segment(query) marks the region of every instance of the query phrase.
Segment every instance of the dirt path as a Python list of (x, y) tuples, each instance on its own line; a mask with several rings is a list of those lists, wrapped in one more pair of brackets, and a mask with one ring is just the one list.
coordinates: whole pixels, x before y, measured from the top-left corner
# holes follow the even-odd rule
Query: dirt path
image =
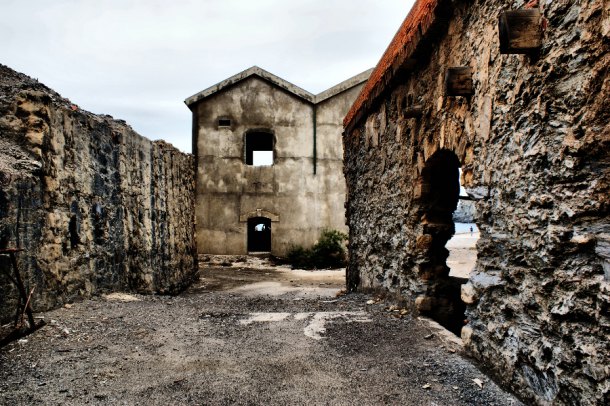
[(343, 284), (343, 272), (293, 272), (284, 268), (276, 269), (252, 262), (221, 267), (211, 263), (202, 269), (202, 282), (177, 298), (116, 295), (88, 300), (44, 314), (49, 325), (21, 342), (14, 343), (0, 350), (0, 405), (75, 405), (86, 404), (139, 405), (222, 405), (241, 404), (290, 405), (297, 404), (320, 405), (512, 405), (520, 403), (499, 388), (459, 354), (460, 346), (446, 339), (427, 323), (396, 311), (389, 311), (385, 303), (366, 304), (371, 298), (362, 294), (334, 297)]

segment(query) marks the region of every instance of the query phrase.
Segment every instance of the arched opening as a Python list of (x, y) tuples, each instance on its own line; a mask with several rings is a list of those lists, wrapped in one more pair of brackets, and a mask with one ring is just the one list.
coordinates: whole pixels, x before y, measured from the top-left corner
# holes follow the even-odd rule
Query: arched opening
[(244, 142), (245, 148), (245, 162), (247, 165), (258, 166), (269, 166), (274, 164), (274, 139), (273, 134), (263, 131), (252, 131), (247, 133), (246, 133)]
[(420, 276), (427, 284), (426, 300), (420, 310), (431, 317), (449, 330), (459, 335), (463, 326), (465, 306), (460, 297), (460, 287), (467, 279), (449, 276), (450, 270), (447, 264), (449, 253), (446, 245), (455, 233), (455, 225), (453, 219), (453, 214), (458, 205), (460, 193), (460, 162), (454, 152), (447, 150), (439, 150), (428, 159), (422, 172), (421, 218), (424, 246), (424, 255), (419, 266)]
[(271, 219), (264, 217), (253, 217), (248, 219), (248, 240), (247, 242), (248, 252), (271, 252)]
[(461, 169), (460, 172), (460, 191), (459, 202), (456, 210), (453, 214), (453, 219), (455, 227), (455, 233), (446, 246), (450, 253), (446, 263), (450, 269), (449, 277), (468, 278), (475, 267), (477, 258), (477, 252), (476, 245), (479, 238), (479, 230), (475, 222), (476, 212), (475, 202), (468, 195), (462, 184)]

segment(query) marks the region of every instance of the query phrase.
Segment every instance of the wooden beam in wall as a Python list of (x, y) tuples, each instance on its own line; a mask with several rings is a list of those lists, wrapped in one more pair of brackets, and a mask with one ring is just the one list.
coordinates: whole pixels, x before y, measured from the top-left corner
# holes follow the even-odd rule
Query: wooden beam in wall
[(405, 118), (416, 118), (420, 117), (423, 113), (423, 105), (411, 105), (413, 106), (408, 106), (404, 111), (403, 113)]
[(538, 50), (542, 45), (542, 41), (541, 14), (539, 9), (522, 9), (503, 12), (499, 18), (500, 53), (504, 54), (526, 54)]
[(451, 67), (447, 69), (445, 77), (445, 96), (469, 96), (473, 95), (474, 91), (472, 76), (472, 69), (469, 67)]

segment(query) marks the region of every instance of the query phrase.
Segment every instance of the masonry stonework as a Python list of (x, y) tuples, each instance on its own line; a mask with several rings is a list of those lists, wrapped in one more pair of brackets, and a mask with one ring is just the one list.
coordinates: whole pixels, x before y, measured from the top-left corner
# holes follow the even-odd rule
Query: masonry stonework
[[(152, 142), (134, 132), (125, 122), (83, 111), (47, 87), (0, 64), (0, 247), (20, 247), (26, 250), (19, 255), (19, 265), (29, 291), (34, 288), (33, 305), (37, 311), (49, 309), (78, 298), (115, 290), (127, 290), (145, 293), (175, 293), (187, 286), (195, 277), (194, 216), (194, 166), (191, 156), (182, 153), (163, 141)], [(14, 315), (17, 293), (4, 275), (0, 273), (0, 319), (6, 320)], [(9, 263), (3, 258), (0, 266), (9, 267)]]
[[(384, 289), (408, 297), (419, 311), (445, 322), (452, 316), (468, 319), (460, 332), (468, 351), (496, 373), (497, 378), (528, 400), (539, 404), (610, 404), (610, 138), (610, 3), (601, 0), (529, 2), (542, 12), (543, 46), (531, 55), (503, 55), (499, 49), (498, 19), (502, 11), (525, 7), (524, 2), (418, 0), (344, 122), (344, 164), (348, 193), (346, 214), (350, 231), (348, 277), (349, 289)], [(481, 232), (476, 268), (467, 282), (448, 277), (446, 242), (455, 231), (450, 215), (457, 205), (458, 167), (462, 167), (462, 181), (476, 206), (475, 220)], [(467, 97), (445, 95), (445, 74), (449, 67), (471, 67), (474, 95)]]

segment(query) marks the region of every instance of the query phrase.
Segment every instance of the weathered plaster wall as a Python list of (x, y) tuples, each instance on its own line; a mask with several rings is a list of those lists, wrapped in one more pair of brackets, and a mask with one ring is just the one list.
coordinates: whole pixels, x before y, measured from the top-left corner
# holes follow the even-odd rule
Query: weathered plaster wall
[[(195, 276), (194, 225), (194, 168), (192, 157), (182, 153), (163, 141), (152, 142), (138, 135), (124, 122), (82, 111), (41, 84), (0, 64), (0, 246), (21, 247), (27, 250), (20, 254), (20, 267), (30, 289), (35, 287), (34, 306), (36, 310), (47, 309), (78, 298), (110, 290), (129, 290), (148, 293), (172, 293), (184, 288)], [(16, 294), (7, 279), (0, 279), (0, 318), (12, 317)], [(0, 266), (8, 266), (3, 258)]]
[[(232, 87), (217, 93), (191, 107), (195, 118), (196, 154), (198, 162), (196, 211), (198, 252), (220, 254), (247, 254), (247, 222), (243, 221), (249, 213), (256, 213), (257, 208), (279, 217), (272, 224), (272, 254), (285, 255), (292, 245), (311, 246), (319, 237), (323, 228), (330, 228), (346, 231), (344, 216), (345, 181), (342, 175), (342, 149), (341, 144), (342, 120), (361, 86), (347, 90), (316, 106), (317, 140), (316, 174), (314, 174), (313, 141), (314, 105), (253, 75)], [(274, 134), (274, 165), (254, 167), (244, 164), (244, 135), (252, 129), (264, 129)], [(218, 127), (218, 118), (231, 118), (231, 128)]]
[[(343, 158), (342, 137), (343, 127), (342, 122), (353, 102), (362, 88), (361, 84), (316, 105), (317, 112), (316, 116), (317, 130), (317, 171), (319, 175), (317, 189), (317, 194), (320, 223), (318, 227), (326, 227), (342, 231), (347, 233), (348, 229), (345, 223), (345, 205), (346, 195), (345, 178), (343, 174)], [(320, 236), (318, 232), (316, 239)]]
[[(438, 9), (454, 13), (450, 18), (438, 19), (437, 32), (422, 40), (414, 56), (417, 64), (388, 86), (385, 94), (359, 125), (344, 134), (345, 168), (348, 190), (347, 218), (350, 229), (348, 283), (351, 288), (378, 288), (392, 290), (412, 299), (421, 311), (432, 313), (447, 305), (447, 269), (436, 265), (430, 253), (440, 256), (434, 220), (426, 216), (428, 202), (424, 201), (430, 187), (421, 176), (428, 163), (446, 151), (458, 159), (463, 171), (463, 181), (470, 195), (477, 198), (475, 219), (481, 232), (476, 269), (462, 291), (468, 323), (461, 333), (469, 352), (495, 371), (497, 377), (527, 399), (540, 404), (610, 404), (610, 279), (609, 266), (610, 210), (610, 4), (601, 0), (577, 1), (540, 1), (548, 23), (540, 56), (500, 55), (497, 24), (500, 11), (524, 6), (524, 1), (444, 1)], [(453, 66), (472, 66), (475, 92), (471, 99), (443, 96), (444, 69)], [(425, 107), (421, 118), (404, 118), (404, 107), (408, 96)]]

